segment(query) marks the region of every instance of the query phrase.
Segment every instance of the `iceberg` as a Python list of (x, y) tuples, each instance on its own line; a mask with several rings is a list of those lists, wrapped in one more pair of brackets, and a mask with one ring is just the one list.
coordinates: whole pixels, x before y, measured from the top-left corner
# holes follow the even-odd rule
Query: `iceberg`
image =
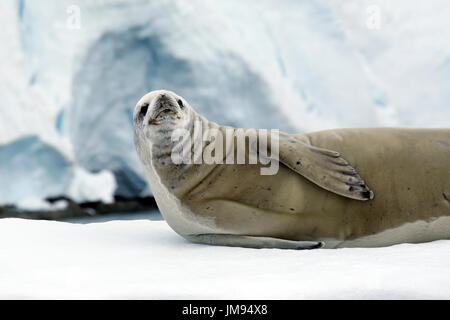
[[(448, 82), (450, 77), (449, 8), (446, 1), (374, 1), (370, 3), (352, 0), (341, 3), (322, 1), (260, 1), (256, 4), (239, 1), (160, 1), (124, 0), (92, 1), (13, 0), (0, 3), (0, 9), (4, 30), (1, 34), (0, 65), (0, 144), (5, 148), (30, 148), (33, 143), (25, 137), (32, 135), (50, 144), (64, 159), (52, 158), (53, 167), (32, 163), (36, 174), (48, 170), (50, 184), (44, 188), (29, 186), (26, 193), (39, 198), (49, 196), (59, 190), (67, 191), (76, 171), (95, 174), (103, 170), (114, 175), (104, 179), (101, 199), (112, 199), (114, 195), (125, 197), (148, 196), (151, 192), (133, 146), (132, 131), (132, 110), (141, 96), (154, 89), (170, 89), (185, 97), (198, 112), (221, 124), (241, 127), (274, 128), (289, 132), (302, 132), (341, 127), (398, 126), (446, 127), (450, 126), (450, 116)], [(25, 192), (19, 184), (3, 196), (2, 201), (14, 202), (21, 197), (14, 192)], [(366, 22), (378, 9), (380, 25), (372, 29)], [(10, 174), (10, 179), (21, 181), (23, 174), (16, 170), (17, 180)], [(80, 200), (92, 193), (77, 191)], [(1, 162), (0, 167), (7, 168), (8, 164)]]
[(95, 173), (88, 172), (82, 168), (78, 167), (51, 145), (42, 141), (36, 136), (27, 136), (4, 146), (0, 146), (0, 193), (0, 204), (7, 205), (17, 205), (20, 209), (29, 210), (47, 210), (60, 209), (65, 205), (57, 200), (54, 205), (42, 200), (47, 198), (65, 196), (77, 202), (98, 201), (109, 203), (113, 201), (113, 196), (116, 185), (115, 179), (110, 171), (102, 171)]
[(36, 136), (31, 136), (22, 138), (7, 145), (0, 147), (0, 178), (2, 182), (0, 186), (0, 203), (8, 203), (12, 204), (27, 198), (33, 197), (44, 198), (48, 196), (55, 196), (60, 194), (70, 182), (71, 170), (72, 166), (66, 158), (56, 150), (50, 146), (44, 143)]

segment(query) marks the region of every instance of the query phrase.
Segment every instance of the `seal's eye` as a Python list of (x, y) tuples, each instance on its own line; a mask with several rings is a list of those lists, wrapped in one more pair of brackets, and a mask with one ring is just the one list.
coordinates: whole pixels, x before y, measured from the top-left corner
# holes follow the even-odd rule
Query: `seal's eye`
[(145, 117), (146, 113), (147, 113), (149, 104), (147, 103), (146, 103), (142, 105), (139, 113), (138, 118), (141, 120)]
[(184, 108), (184, 107), (183, 103), (181, 99), (178, 99), (177, 102), (180, 107), (180, 108)]

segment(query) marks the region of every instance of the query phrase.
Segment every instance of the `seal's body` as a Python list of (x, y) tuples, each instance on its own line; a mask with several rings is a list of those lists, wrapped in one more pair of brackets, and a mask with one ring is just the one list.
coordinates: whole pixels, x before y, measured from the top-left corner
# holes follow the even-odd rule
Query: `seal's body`
[[(374, 199), (366, 202), (356, 201), (331, 194), (321, 196), (316, 187), (310, 184), (308, 196), (317, 206), (314, 210), (317, 216), (326, 215), (324, 226), (329, 225), (328, 230), (321, 234), (322, 239), (328, 238), (327, 246), (380, 246), (406, 242), (423, 242), (441, 239), (450, 239), (450, 129), (412, 129), (378, 128), (376, 129), (349, 129), (325, 131), (308, 134), (312, 144), (340, 152), (366, 180), (376, 195)], [(338, 240), (332, 242), (330, 238)], [(331, 224), (335, 225), (334, 230)]]
[[(265, 247), (307, 249), (321, 247), (374, 247), (406, 242), (421, 242), (450, 238), (450, 129), (397, 129), (393, 128), (332, 130), (300, 135), (280, 134), (280, 166), (276, 175), (260, 175), (261, 164), (171, 164), (170, 151), (173, 147), (170, 134), (177, 128), (192, 128), (193, 121), (199, 120), (206, 132), (211, 129), (223, 130), (229, 127), (221, 127), (196, 114), (184, 99), (169, 91), (157, 91), (144, 96), (137, 104), (135, 112), (135, 140), (138, 153), (146, 171), (154, 195), (163, 216), (174, 230), (192, 242), (261, 248)], [(370, 190), (361, 177), (371, 186)]]

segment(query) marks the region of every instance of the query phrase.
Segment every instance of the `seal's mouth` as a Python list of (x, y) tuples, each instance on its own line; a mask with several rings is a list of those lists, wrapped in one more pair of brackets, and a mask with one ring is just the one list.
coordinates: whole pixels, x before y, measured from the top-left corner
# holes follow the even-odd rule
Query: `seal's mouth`
[(164, 120), (170, 117), (177, 116), (178, 114), (177, 112), (170, 108), (161, 108), (154, 116), (150, 117), (150, 118), (148, 123), (152, 125), (157, 125), (161, 123), (161, 120)]
[(158, 125), (166, 120), (181, 119), (181, 112), (179, 104), (176, 100), (169, 96), (163, 95), (158, 98), (155, 102), (152, 114), (149, 118), (148, 125)]

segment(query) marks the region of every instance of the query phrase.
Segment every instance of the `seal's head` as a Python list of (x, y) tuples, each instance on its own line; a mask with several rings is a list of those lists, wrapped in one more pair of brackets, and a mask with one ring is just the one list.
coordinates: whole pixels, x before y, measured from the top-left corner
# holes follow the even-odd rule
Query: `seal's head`
[(176, 129), (185, 129), (189, 127), (193, 117), (193, 110), (184, 99), (173, 92), (165, 90), (156, 90), (144, 95), (137, 104), (134, 111), (134, 121), (135, 133), (143, 135), (152, 143), (165, 138), (170, 137), (171, 132)]
[(171, 141), (171, 135), (174, 130), (179, 129), (188, 129), (192, 124), (194, 116), (194, 112), (185, 99), (171, 91), (163, 90), (156, 90), (144, 95), (137, 104), (134, 111), (134, 138), (136, 147), (142, 159), (142, 152), (148, 154), (152, 145), (162, 146), (167, 145), (167, 141)]
[(186, 122), (189, 122), (191, 114), (191, 109), (187, 102), (184, 99), (173, 92), (165, 90), (156, 90), (144, 95), (137, 104), (134, 111), (134, 122), (135, 128), (143, 129), (145, 128), (149, 131), (155, 133), (162, 131), (173, 130), (177, 128), (185, 128)]

